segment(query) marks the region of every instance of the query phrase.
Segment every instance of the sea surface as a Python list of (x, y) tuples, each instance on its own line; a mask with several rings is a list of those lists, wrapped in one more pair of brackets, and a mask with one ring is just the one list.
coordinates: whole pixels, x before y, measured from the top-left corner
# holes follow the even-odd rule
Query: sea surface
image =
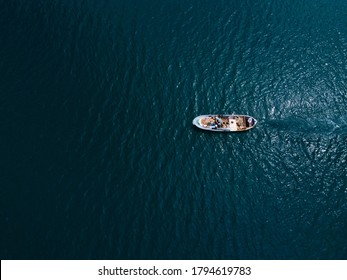
[[(347, 0), (108, 0), (0, 0), (0, 259), (347, 259)], [(259, 122), (254, 129), (244, 133), (214, 133), (202, 131), (192, 126), (192, 121), (198, 114), (233, 113), (253, 115)]]

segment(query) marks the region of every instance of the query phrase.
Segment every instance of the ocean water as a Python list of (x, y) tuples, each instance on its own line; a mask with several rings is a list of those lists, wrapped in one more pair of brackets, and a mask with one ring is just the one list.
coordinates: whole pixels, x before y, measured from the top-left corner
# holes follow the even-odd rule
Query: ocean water
[[(40, 0), (0, 0), (0, 133), (0, 259), (347, 259), (347, 2), (343, 0), (228, 0)], [(253, 115), (258, 121), (257, 127), (247, 133), (231, 134), (208, 133), (193, 127), (191, 123), (194, 117), (201, 114), (234, 113)]]

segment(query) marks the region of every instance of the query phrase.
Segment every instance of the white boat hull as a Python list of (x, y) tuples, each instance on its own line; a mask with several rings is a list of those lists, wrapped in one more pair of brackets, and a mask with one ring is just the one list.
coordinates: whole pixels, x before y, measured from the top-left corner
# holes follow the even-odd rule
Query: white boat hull
[(231, 115), (226, 114), (222, 115), (203, 115), (196, 117), (193, 121), (193, 125), (201, 129), (206, 130), (218, 132), (238, 132), (247, 131), (253, 128), (257, 124), (257, 120), (251, 116), (245, 115), (237, 115), (233, 114)]

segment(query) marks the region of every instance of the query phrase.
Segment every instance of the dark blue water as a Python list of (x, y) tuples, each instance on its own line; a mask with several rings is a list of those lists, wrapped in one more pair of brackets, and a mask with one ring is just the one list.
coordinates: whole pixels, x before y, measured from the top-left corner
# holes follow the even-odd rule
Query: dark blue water
[[(132, 0), (41, 0), (0, 0), (0, 159), (0, 259), (347, 259), (347, 2), (343, 0), (295, 0), (291, 1), (235, 0)], [(258, 126), (249, 132), (238, 134), (219, 134), (200, 131), (191, 125), (192, 118), (201, 114), (232, 112), (251, 115), (258, 119)]]

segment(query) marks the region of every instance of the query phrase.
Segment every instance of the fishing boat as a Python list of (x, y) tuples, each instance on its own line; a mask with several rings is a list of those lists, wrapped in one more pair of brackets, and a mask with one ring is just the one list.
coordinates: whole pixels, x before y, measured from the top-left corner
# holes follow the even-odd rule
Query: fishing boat
[(238, 132), (245, 131), (249, 130), (255, 126), (257, 122), (257, 120), (251, 116), (245, 115), (230, 114), (232, 115), (225, 114), (227, 115), (201, 115), (193, 119), (193, 125), (194, 125), (201, 129), (206, 130), (220, 132)]

